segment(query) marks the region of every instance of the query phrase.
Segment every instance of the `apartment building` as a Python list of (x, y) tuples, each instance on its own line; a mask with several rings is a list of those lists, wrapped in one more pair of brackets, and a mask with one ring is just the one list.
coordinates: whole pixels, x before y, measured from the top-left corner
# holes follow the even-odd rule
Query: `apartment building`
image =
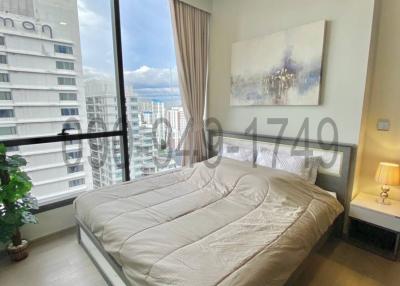
[[(117, 130), (119, 128), (120, 120), (117, 101), (115, 79), (108, 77), (84, 78), (84, 86), (88, 124), (88, 132), (100, 132)], [(90, 162), (92, 167), (93, 185), (96, 188), (122, 182), (122, 170), (121, 149), (120, 138), (116, 137), (109, 137), (105, 138), (89, 139), (90, 153)]]
[(186, 127), (187, 121), (184, 114), (183, 107), (173, 107), (169, 109), (168, 108), (166, 115), (166, 117), (170, 125), (171, 129), (171, 133), (170, 146), (176, 149), (178, 146), (183, 134)]
[[(83, 129), (87, 126), (84, 95), (82, 89), (82, 63), (80, 45), (78, 13), (76, 0), (72, 1), (54, 0), (38, 1), (28, 0), (18, 1), (4, 0), (0, 6), (0, 140), (42, 136), (55, 136), (63, 130)], [(65, 196), (73, 196), (92, 187), (88, 161), (88, 148), (80, 145), (79, 141), (62, 142), (23, 146), (15, 146), (8, 149), (24, 156), (28, 162), (27, 170), (33, 181), (33, 194), (44, 204)]]

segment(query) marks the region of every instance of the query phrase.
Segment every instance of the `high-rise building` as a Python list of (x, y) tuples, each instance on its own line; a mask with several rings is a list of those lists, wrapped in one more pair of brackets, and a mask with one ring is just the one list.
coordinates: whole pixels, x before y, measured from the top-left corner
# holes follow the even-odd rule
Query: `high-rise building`
[(171, 107), (173, 108), (167, 110), (167, 117), (166, 117), (171, 127), (171, 136), (169, 144), (175, 149), (179, 146), (178, 145), (186, 127), (187, 122), (185, 117), (183, 108), (181, 107)]
[(141, 126), (146, 125), (146, 128), (153, 128), (154, 124), (156, 128), (155, 130), (156, 134), (157, 141), (158, 139), (158, 144), (164, 144), (167, 138), (165, 122), (157, 121), (158, 120), (162, 120), (166, 118), (166, 111), (164, 102), (157, 100), (150, 100), (152, 101), (144, 100), (139, 101), (140, 122)]
[[(127, 85), (125, 87), (127, 115), (129, 134), (130, 174), (132, 178), (137, 178), (153, 174), (158, 170), (154, 163), (154, 159), (156, 152), (153, 139), (152, 116), (148, 117), (148, 123), (138, 119), (146, 116), (147, 112), (139, 112), (139, 105), (138, 100), (131, 86)], [(116, 91), (115, 79), (106, 76), (99, 75), (90, 77), (84, 79), (84, 88), (86, 100), (87, 116), (90, 128), (89, 132), (98, 132), (116, 130), (119, 128), (119, 115)], [(95, 188), (101, 187), (118, 183), (122, 181), (122, 173), (121, 146), (119, 138), (102, 138), (90, 140), (90, 147), (93, 182)]]
[(146, 148), (142, 147), (142, 142), (145, 141), (150, 142), (147, 140), (143, 140), (143, 138), (147, 133), (143, 133), (143, 128), (147, 123), (143, 122), (143, 112), (140, 112), (138, 98), (130, 85), (125, 86), (125, 91), (127, 106), (127, 115), (129, 130), (129, 142), (130, 166), (131, 178), (138, 178), (148, 174), (148, 171), (155, 170), (154, 168), (147, 169), (143, 168), (144, 163), (152, 164), (153, 154), (154, 145), (148, 146)]
[(167, 131), (165, 123), (161, 121), (155, 126), (158, 119), (166, 119), (166, 111), (164, 102), (153, 100), (139, 100), (131, 88), (126, 88), (128, 120), (131, 120), (131, 124), (134, 142), (131, 145), (131, 170), (131, 177), (135, 178), (150, 175), (160, 171), (171, 169), (176, 167), (176, 161), (174, 157), (170, 155), (167, 149)]
[[(0, 5), (0, 141), (6, 139), (57, 135), (63, 129), (78, 129), (86, 127), (85, 99), (82, 90), (82, 71), (77, 0), (48, 0), (44, 1), (24, 0), (1, 0)], [(63, 143), (52, 143), (15, 147), (9, 149), (24, 156), (28, 162), (27, 170), (33, 181), (33, 194), (38, 197), (41, 203), (46, 203), (68, 194), (75, 195), (92, 187), (92, 178), (86, 170), (90, 168), (87, 161), (88, 149), (80, 147), (79, 140)]]
[[(84, 92), (86, 100), (86, 104), (89, 132), (96, 132), (113, 131), (119, 129), (119, 115), (116, 91), (115, 79), (108, 77), (100, 77), (96, 78), (90, 78), (84, 79)], [(121, 147), (120, 138), (108, 137), (89, 140), (90, 152), (90, 161), (92, 168), (93, 184), (95, 188), (112, 185), (123, 181), (122, 172)]]
[[(98, 71), (83, 73), (77, 0), (0, 0), (0, 140), (46, 136), (55, 136), (63, 131), (71, 134), (79, 132), (86, 133), (117, 130), (121, 129), (118, 106), (115, 79), (111, 74), (101, 75)], [(108, 137), (95, 139), (10, 147), (9, 151), (23, 155), (29, 161), (26, 170), (31, 177), (34, 185), (32, 192), (43, 205), (69, 196), (73, 197), (84, 191), (121, 182), (123, 177), (120, 137)], [(138, 100), (131, 85), (126, 85), (125, 91), (129, 129), (129, 146), (131, 177), (136, 178), (176, 166), (174, 158), (165, 166), (160, 166), (155, 163), (157, 159), (164, 160), (168, 155), (165, 123), (160, 123), (154, 133), (153, 126), (157, 119), (164, 118), (174, 121), (172, 134), (174, 142), (178, 142), (183, 124), (183, 111), (172, 108), (171, 112), (167, 111), (164, 102), (156, 100)]]

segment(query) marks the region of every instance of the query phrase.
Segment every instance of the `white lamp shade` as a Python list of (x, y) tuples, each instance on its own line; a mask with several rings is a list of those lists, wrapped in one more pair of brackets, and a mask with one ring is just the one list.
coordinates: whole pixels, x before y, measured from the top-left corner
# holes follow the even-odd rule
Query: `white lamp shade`
[(400, 184), (400, 168), (398, 164), (386, 163), (382, 162), (381, 164), (380, 162), (375, 178), (376, 182), (377, 182), (384, 185), (388, 185), (395, 186)]

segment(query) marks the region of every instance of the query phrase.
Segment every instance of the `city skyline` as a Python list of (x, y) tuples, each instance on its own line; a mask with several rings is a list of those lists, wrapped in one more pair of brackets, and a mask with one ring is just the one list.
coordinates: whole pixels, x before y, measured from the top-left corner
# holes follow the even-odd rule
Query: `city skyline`
[[(96, 44), (100, 50), (112, 41), (113, 34), (102, 33), (103, 25), (94, 26), (97, 16), (86, 6), (88, 0), (67, 1), (59, 0), (24, 0), (17, 5), (11, 6), (12, 0), (8, 0), (8, 8), (0, 12), (4, 20), (0, 26), (0, 136), (2, 140), (43, 136), (54, 136), (63, 130), (69, 134), (120, 130), (120, 117), (115, 76), (114, 55), (105, 53), (102, 60), (108, 68), (106, 73), (100, 67), (89, 67), (84, 64), (90, 62), (92, 51), (97, 51), (94, 46), (90, 49), (87, 44), (94, 38), (84, 38), (87, 33), (102, 35)], [(129, 140), (130, 158), (130, 177), (135, 178), (178, 167), (180, 161), (170, 158), (167, 165), (159, 166), (157, 162), (164, 161), (169, 153), (167, 148), (174, 149), (180, 139), (186, 124), (183, 109), (180, 103), (179, 90), (172, 85), (176, 79), (176, 69), (170, 68), (157, 69), (143, 65), (135, 70), (127, 70), (125, 74), (126, 82), (125, 94), (129, 131), (133, 139)], [(48, 203), (69, 196), (74, 196), (81, 192), (122, 182), (124, 177), (119, 137), (101, 137), (88, 140), (77, 140), (44, 144), (16, 146), (7, 151), (18, 153), (27, 158), (28, 164), (25, 169), (31, 177), (34, 186), (32, 191), (41, 203)], [(161, 126), (154, 137), (153, 124), (160, 118), (164, 118), (172, 122), (172, 138), (166, 138), (165, 126)], [(54, 180), (50, 178), (56, 172), (63, 175)], [(108, 1), (98, 1), (108, 5), (103, 9), (110, 9)], [(168, 0), (151, 0), (160, 3)], [(106, 26), (111, 25), (111, 21), (105, 21)], [(172, 38), (169, 43), (173, 49)], [(109, 10), (108, 18), (112, 18)], [(97, 31), (90, 31), (94, 27)]]
[[(120, 1), (121, 9), (122, 41), (123, 46), (124, 76), (126, 85), (132, 87), (139, 98), (153, 100), (159, 100), (171, 105), (181, 104), (180, 98), (171, 20), (168, 0), (152, 0), (146, 1), (134, 0)], [(113, 56), (112, 35), (109, 0), (77, 0), (80, 25), (82, 56), (82, 63), (85, 75), (103, 75), (114, 76), (113, 72), (114, 62), (110, 60)], [(100, 26), (104, 33), (99, 35), (98, 31)], [(143, 34), (144, 30), (152, 32)], [(101, 46), (95, 44), (101, 41)]]

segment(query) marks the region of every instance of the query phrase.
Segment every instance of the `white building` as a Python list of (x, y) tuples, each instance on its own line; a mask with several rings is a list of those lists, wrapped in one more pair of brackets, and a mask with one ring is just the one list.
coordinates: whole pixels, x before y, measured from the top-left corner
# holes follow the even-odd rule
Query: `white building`
[[(130, 172), (131, 178), (137, 178), (155, 173), (157, 169), (154, 163), (154, 159), (156, 151), (153, 140), (152, 125), (139, 119), (139, 102), (131, 87), (126, 85), (125, 90), (126, 97), (127, 117), (129, 129), (129, 136)], [(97, 76), (93, 78), (86, 78), (84, 81), (84, 87), (86, 100), (87, 116), (91, 132), (112, 131), (120, 128), (119, 121), (118, 103), (116, 93), (115, 79), (103, 76)], [(93, 180), (93, 184), (95, 188), (101, 187), (118, 183), (122, 181), (122, 175), (121, 146), (119, 138), (100, 138), (102, 139), (90, 140), (90, 146)], [(140, 119), (148, 113), (140, 112)], [(147, 120), (152, 121), (151, 115)]]
[(171, 126), (172, 132), (170, 145), (175, 149), (177, 148), (180, 140), (183, 134), (186, 127), (187, 122), (184, 114), (183, 107), (171, 107), (173, 108), (167, 110), (167, 117), (166, 117)]
[[(24, 0), (2, 0), (0, 8), (0, 140), (19, 138), (57, 135), (63, 129), (86, 127), (85, 99), (82, 93), (81, 80), (82, 72), (78, 17), (76, 0), (48, 0), (44, 1)], [(33, 181), (33, 194), (39, 198), (41, 203), (46, 203), (66, 195), (75, 195), (92, 187), (92, 182), (87, 161), (87, 148), (80, 149), (79, 142), (67, 142), (66, 150), (67, 164), (63, 155), (63, 143), (52, 143), (24, 146), (12, 149), (25, 157), (28, 162), (27, 170)]]
[[(143, 165), (146, 164), (152, 164), (154, 148), (154, 145), (149, 146), (145, 147), (142, 145), (144, 136), (148, 135), (148, 133), (143, 133), (143, 128), (146, 124), (143, 120), (143, 113), (140, 112), (138, 99), (131, 86), (125, 86), (125, 90), (127, 109), (127, 117), (129, 129), (129, 144), (130, 166), (130, 175), (132, 179), (141, 177), (144, 175), (146, 175), (148, 170), (144, 170)], [(154, 168), (150, 168), (153, 174), (155, 170)], [(148, 141), (145, 143), (148, 145)]]
[[(113, 131), (120, 128), (119, 119), (119, 115), (115, 79), (111, 78), (102, 77), (94, 78), (84, 79), (84, 92), (86, 100), (86, 106), (89, 132), (98, 132)], [(91, 160), (90, 161), (92, 168), (93, 184), (95, 188), (112, 185), (123, 181), (122, 171), (121, 150), (120, 137), (108, 137), (108, 138), (89, 139)]]

